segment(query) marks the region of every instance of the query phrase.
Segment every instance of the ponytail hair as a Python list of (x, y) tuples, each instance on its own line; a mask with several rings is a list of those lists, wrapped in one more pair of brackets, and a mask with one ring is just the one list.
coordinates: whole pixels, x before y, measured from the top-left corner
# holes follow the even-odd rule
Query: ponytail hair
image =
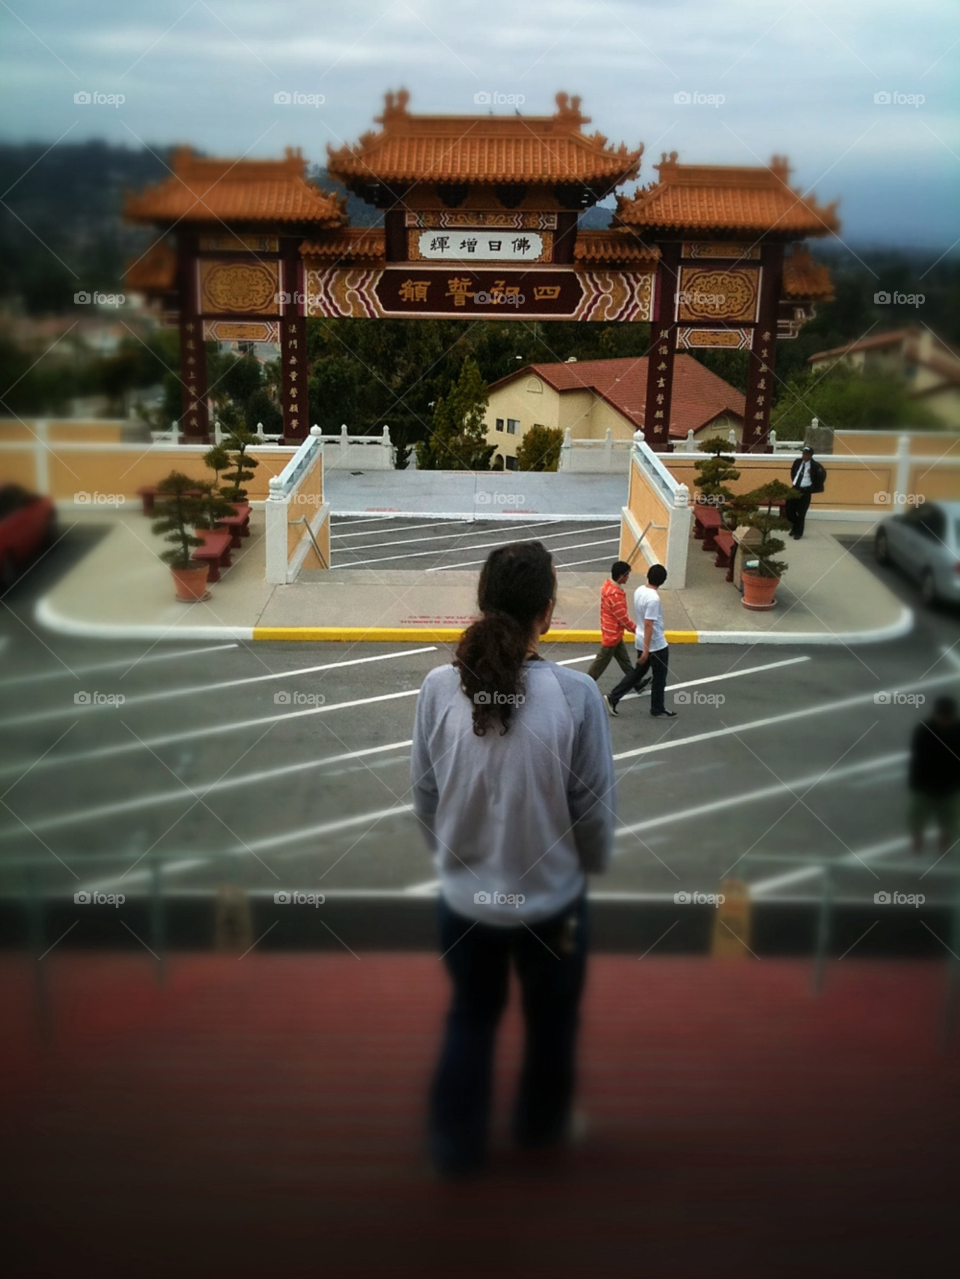
[(539, 540), (507, 544), (491, 552), (480, 574), (478, 596), (481, 617), (466, 630), (460, 641), (453, 664), (460, 674), (462, 692), (472, 702), (473, 733), (483, 737), (489, 727), (499, 723), (502, 735), (507, 731), (513, 709), (524, 690), (523, 669), (535, 620), (542, 616), (555, 597), (556, 583), (551, 555)]

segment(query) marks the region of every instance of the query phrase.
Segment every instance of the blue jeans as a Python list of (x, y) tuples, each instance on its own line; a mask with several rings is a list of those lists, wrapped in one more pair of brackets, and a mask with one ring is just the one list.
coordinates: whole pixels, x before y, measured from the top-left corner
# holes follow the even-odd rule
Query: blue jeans
[(486, 1151), (496, 1030), (507, 999), (511, 957), (521, 985), (526, 1036), (525, 1051), (513, 1121), (514, 1138), (524, 1146), (545, 1146), (561, 1140), (566, 1131), (574, 1089), (579, 1002), (585, 974), (587, 943), (586, 897), (580, 897), (556, 916), (529, 926), (500, 927), (474, 922), (454, 912), (441, 898), (439, 909), (440, 942), (454, 989), (441, 1053), (430, 1097), (430, 1146), (437, 1169), (449, 1175), (468, 1173), (481, 1166)]

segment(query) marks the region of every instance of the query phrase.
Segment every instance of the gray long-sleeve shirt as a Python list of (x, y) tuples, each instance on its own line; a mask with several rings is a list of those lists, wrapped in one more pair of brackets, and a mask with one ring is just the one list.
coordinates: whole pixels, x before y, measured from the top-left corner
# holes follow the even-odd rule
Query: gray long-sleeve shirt
[(458, 671), (451, 665), (433, 669), (424, 680), (417, 704), (412, 761), (413, 802), (440, 875), (442, 896), (457, 913), (481, 922), (504, 926), (544, 919), (559, 912), (583, 891), (585, 872), (604, 871), (609, 860), (616, 815), (616, 790), (608, 720), (597, 685), (585, 675), (544, 660), (525, 662), (526, 693), (524, 703), (514, 709), (508, 732), (502, 736), (497, 724), (481, 738), (472, 732), (472, 706), (460, 688)]

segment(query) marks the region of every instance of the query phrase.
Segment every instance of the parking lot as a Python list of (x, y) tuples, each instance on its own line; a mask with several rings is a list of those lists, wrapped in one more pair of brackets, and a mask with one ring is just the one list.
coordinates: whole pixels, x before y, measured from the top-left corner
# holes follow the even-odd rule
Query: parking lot
[[(409, 749), (417, 689), (428, 669), (450, 660), (449, 648), (430, 644), (200, 643), (181, 645), (75, 640), (38, 631), (32, 617), (34, 602), (88, 545), (96, 532), (79, 528), (7, 595), (0, 630), (3, 660), (0, 759), (2, 893), (19, 892), (28, 867), (46, 892), (145, 892), (158, 858), (170, 892), (207, 892), (225, 880), (262, 893), (294, 888), (327, 895), (420, 896), (436, 892), (436, 881), (409, 805)], [(618, 773), (619, 824), (613, 868), (591, 885), (595, 894), (640, 901), (686, 892), (714, 892), (728, 875), (747, 877), (758, 895), (799, 898), (820, 892), (816, 867), (780, 860), (789, 855), (832, 858), (841, 897), (870, 900), (877, 891), (923, 892), (929, 901), (945, 900), (953, 883), (932, 855), (910, 864), (905, 829), (905, 748), (926, 699), (960, 684), (956, 615), (920, 608), (915, 633), (886, 645), (803, 649), (780, 646), (673, 646), (668, 700), (679, 716), (666, 724), (650, 719), (645, 698), (625, 699), (611, 728)], [(543, 655), (585, 670), (593, 649), (563, 643)], [(519, 531), (470, 526), (469, 543), (501, 541)], [(363, 532), (351, 554), (367, 556), (369, 530), (346, 521), (338, 533)], [(550, 530), (548, 545), (587, 538), (583, 529)], [(880, 569), (902, 598), (917, 605), (910, 585)], [(446, 531), (442, 550), (425, 552), (444, 563), (457, 548)], [(609, 689), (617, 677), (611, 667), (601, 685)]]

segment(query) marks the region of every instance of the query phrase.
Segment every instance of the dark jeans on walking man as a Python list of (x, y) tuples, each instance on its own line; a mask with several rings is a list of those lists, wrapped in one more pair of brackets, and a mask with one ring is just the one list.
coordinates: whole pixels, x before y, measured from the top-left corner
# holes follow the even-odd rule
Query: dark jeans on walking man
[(618, 644), (610, 646), (601, 645), (587, 673), (590, 678), (597, 681), (609, 664), (613, 658), (625, 673), (632, 673), (634, 663), (631, 660), (629, 651), (623, 639)]
[(796, 540), (803, 536), (805, 525), (805, 519), (812, 499), (812, 489), (795, 498), (789, 498), (785, 503), (785, 516), (792, 526), (792, 535)]
[(475, 923), (451, 910), (441, 898), (439, 905), (440, 942), (454, 987), (453, 1003), (447, 1019), (444, 1043), (430, 1098), (430, 1137), (434, 1161), (448, 1172), (470, 1172), (482, 1163), (487, 1141), (496, 1029), (507, 1000), (511, 958), (521, 985), (526, 1044), (518, 1096), (513, 1117), (513, 1136), (521, 1146), (545, 1146), (561, 1140), (567, 1131), (575, 1080), (575, 1051), (579, 1003), (585, 975), (587, 944), (586, 898), (580, 897), (555, 916), (530, 926), (504, 927)]
[(649, 671), (652, 676), (651, 699), (651, 714), (661, 714), (665, 709), (664, 695), (668, 673), (669, 655), (669, 646), (650, 652), (646, 661), (637, 663), (609, 695), (609, 699), (615, 706), (626, 693), (636, 690)]

